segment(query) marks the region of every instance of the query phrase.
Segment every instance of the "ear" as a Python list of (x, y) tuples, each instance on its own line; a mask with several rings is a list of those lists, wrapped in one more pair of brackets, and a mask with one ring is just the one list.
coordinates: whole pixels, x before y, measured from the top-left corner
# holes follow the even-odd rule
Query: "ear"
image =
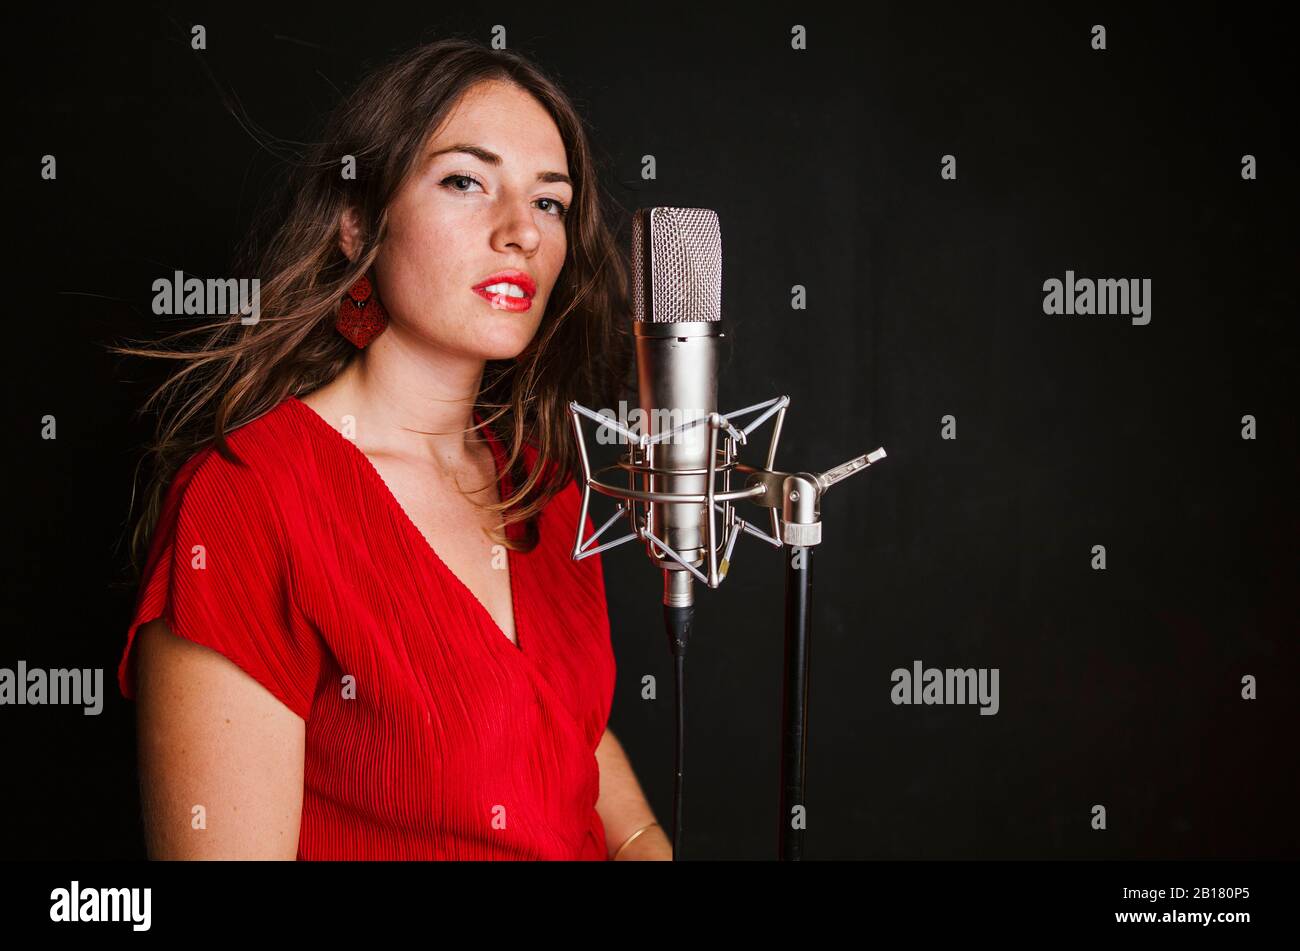
[(340, 216), (340, 234), (339, 245), (341, 250), (350, 261), (355, 261), (362, 243), (362, 232), (353, 208), (347, 207)]

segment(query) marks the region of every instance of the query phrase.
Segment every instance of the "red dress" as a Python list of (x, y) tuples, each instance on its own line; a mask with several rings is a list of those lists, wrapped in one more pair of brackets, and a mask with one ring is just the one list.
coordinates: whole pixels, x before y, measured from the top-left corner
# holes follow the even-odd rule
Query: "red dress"
[[(361, 450), (308, 405), (291, 396), (271, 411), (229, 433), (228, 442), (248, 467), (230, 462), (209, 446), (188, 459), (171, 483), (153, 540), (117, 678), (124, 697), (136, 695), (130, 645), (139, 626), (163, 614), (175, 634), (214, 649), (236, 663), (305, 721), (305, 770), (298, 859), (607, 860), (605, 832), (598, 813), (599, 773), (595, 752), (609, 720), (615, 673), (599, 554), (576, 562), (570, 558), (581, 492), (572, 480), (539, 516), (540, 544), (528, 555), (507, 551), (518, 642), (516, 648), (469, 589), (440, 559)], [(510, 486), (502, 445), (490, 438), (503, 496)], [(537, 449), (528, 444), (524, 465), (535, 465)]]

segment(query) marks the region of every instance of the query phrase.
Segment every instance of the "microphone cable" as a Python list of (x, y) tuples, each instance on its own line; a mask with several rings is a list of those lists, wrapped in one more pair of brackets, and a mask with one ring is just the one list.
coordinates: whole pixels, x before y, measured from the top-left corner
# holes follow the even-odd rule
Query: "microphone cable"
[(683, 793), (685, 718), (684, 693), (685, 683), (684, 666), (686, 648), (694, 618), (694, 604), (682, 606), (664, 606), (664, 618), (675, 667), (675, 765), (673, 815), (673, 861), (680, 860), (683, 826)]

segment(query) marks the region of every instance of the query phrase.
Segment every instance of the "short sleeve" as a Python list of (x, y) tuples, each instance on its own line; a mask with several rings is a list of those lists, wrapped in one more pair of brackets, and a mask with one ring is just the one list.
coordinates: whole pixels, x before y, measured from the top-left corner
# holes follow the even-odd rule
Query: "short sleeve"
[(167, 492), (152, 542), (118, 672), (119, 688), (125, 698), (135, 700), (136, 686), (131, 650), (139, 626), (163, 616), (174, 634), (212, 649), (231, 660), (304, 720), (310, 711), (321, 666), (322, 651), (318, 632), (296, 607), (283, 517), (265, 480), (256, 469), (227, 459), (210, 447), (199, 452), (180, 468)]

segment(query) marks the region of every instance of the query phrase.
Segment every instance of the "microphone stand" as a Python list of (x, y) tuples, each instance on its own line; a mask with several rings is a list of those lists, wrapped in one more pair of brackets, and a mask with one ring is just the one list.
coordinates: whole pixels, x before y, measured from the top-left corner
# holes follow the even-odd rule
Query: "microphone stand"
[[(821, 541), (820, 499), (831, 486), (887, 456), (882, 447), (820, 474), (780, 472), (772, 467), (789, 396), (783, 396), (726, 414), (715, 413), (652, 436), (634, 433), (613, 419), (571, 401), (569, 407), (583, 472), (583, 494), (572, 558), (576, 561), (634, 539), (644, 542), (654, 560), (670, 560), (713, 589), (726, 578), (734, 545), (742, 530), (776, 547), (789, 547), (785, 571), (785, 635), (783, 680), (779, 858), (788, 861), (801, 860), (806, 822), (805, 796), (807, 713), (810, 668), (812, 552)], [(707, 575), (655, 534), (648, 504), (701, 504), (701, 519), (706, 530)], [(684, 656), (694, 610), (665, 607), (664, 616), (677, 672), (677, 748), (674, 805), (674, 861), (679, 859), (681, 828)], [(710, 426), (709, 464), (706, 468), (683, 470), (656, 468), (647, 448), (701, 422)], [(584, 415), (628, 438), (632, 448), (615, 463), (592, 473), (578, 414)], [(764, 468), (754, 468), (736, 460), (737, 446), (747, 443), (747, 435), (775, 413), (776, 418)], [(587, 539), (582, 539), (592, 490), (622, 500), (608, 520)], [(707, 476), (704, 493), (668, 493), (641, 488), (655, 476)], [(732, 503), (743, 499), (770, 510), (772, 533), (768, 534), (737, 516)], [(591, 545), (625, 513), (633, 531), (597, 547)], [(628, 474), (627, 488), (601, 482), (597, 477), (617, 467)], [(730, 420), (757, 410), (766, 410), (741, 430)], [(745, 488), (731, 489), (732, 472), (748, 473)], [(719, 431), (727, 432), (724, 448), (717, 448)], [(715, 521), (718, 511), (724, 516), (721, 534)], [(724, 477), (721, 492), (715, 484), (718, 472)], [(683, 574), (677, 586), (692, 580)]]
[(806, 777), (807, 708), (810, 675), (812, 566), (813, 546), (791, 548), (785, 560), (784, 648), (781, 751), (780, 760), (781, 787), (777, 853), (782, 861), (802, 860), (805, 828), (804, 796)]
[[(784, 861), (802, 861), (806, 823), (805, 805), (807, 714), (811, 660), (811, 611), (813, 554), (821, 540), (820, 499), (827, 488), (884, 456), (883, 448), (820, 475), (801, 473), (786, 475), (782, 482), (782, 541), (789, 547), (785, 561), (784, 652), (782, 714), (780, 821), (778, 835), (779, 858)], [(751, 483), (784, 475), (766, 470), (751, 475)]]
[(694, 620), (693, 576), (686, 571), (664, 568), (664, 592), (663, 618), (674, 665), (675, 714), (674, 796), (673, 801), (672, 836), (673, 861), (680, 860), (683, 831), (682, 807), (684, 796), (685, 716), (685, 654)]

